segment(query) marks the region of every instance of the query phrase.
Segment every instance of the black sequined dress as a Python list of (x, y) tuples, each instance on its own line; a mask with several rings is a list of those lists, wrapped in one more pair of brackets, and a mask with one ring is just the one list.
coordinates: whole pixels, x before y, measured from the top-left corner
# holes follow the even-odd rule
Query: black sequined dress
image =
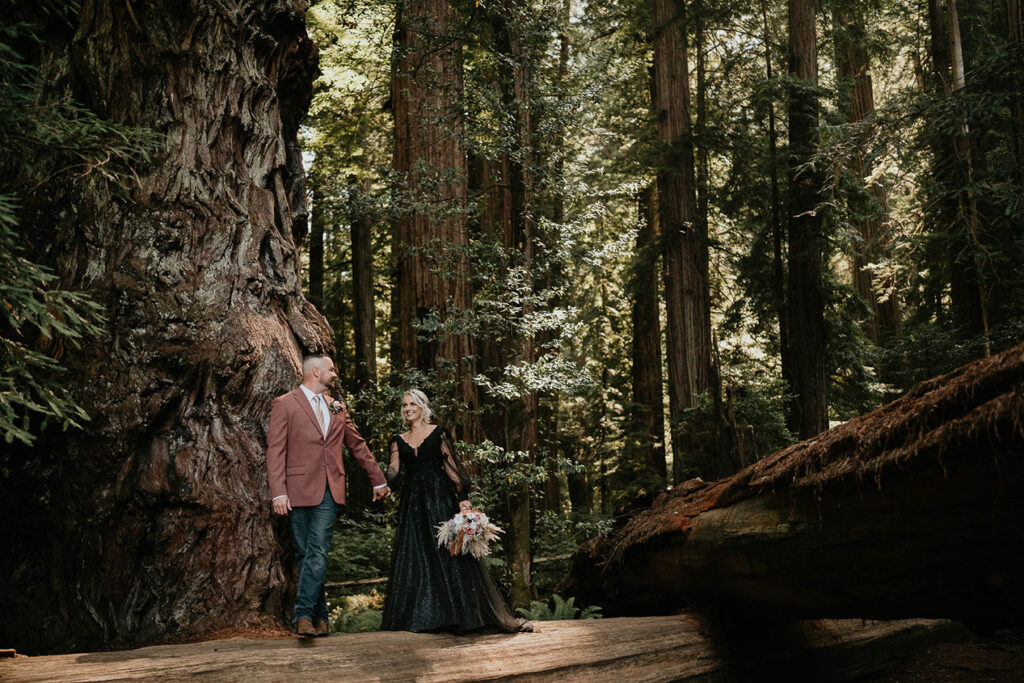
[(415, 449), (398, 436), (392, 438), (390, 445), (391, 456), (387, 476), (389, 485), (400, 494), (398, 522), (392, 555), (381, 630), (424, 632), (445, 631), (455, 633), (484, 632), (515, 632), (520, 625), (512, 616), (481, 561), (469, 555), (451, 556), (447, 548), (438, 548), (436, 539), (437, 527), (458, 512), (458, 503), (469, 491), (469, 481), (455, 456), (450, 433), (439, 425)]

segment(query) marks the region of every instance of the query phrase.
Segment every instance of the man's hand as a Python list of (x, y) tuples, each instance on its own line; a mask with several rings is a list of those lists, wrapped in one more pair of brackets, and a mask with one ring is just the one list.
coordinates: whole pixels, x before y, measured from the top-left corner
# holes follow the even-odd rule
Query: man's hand
[(286, 495), (272, 501), (273, 513), (279, 516), (286, 516), (292, 508), (289, 497)]
[(380, 488), (375, 488), (373, 491), (373, 496), (372, 500), (375, 502), (382, 499), (386, 498), (391, 492), (389, 486), (385, 486)]

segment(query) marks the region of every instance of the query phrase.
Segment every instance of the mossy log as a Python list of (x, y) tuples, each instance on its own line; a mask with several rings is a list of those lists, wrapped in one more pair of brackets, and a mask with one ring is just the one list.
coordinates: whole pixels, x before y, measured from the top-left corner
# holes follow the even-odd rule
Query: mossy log
[(585, 604), (601, 604), (608, 614), (658, 614), (701, 605), (793, 618), (955, 618), (984, 629), (1024, 623), (1024, 344), (920, 384), (896, 401), (776, 453), (730, 477), (709, 484), (696, 480), (677, 487), (622, 524), (611, 537), (591, 540), (574, 554), (569, 588)]

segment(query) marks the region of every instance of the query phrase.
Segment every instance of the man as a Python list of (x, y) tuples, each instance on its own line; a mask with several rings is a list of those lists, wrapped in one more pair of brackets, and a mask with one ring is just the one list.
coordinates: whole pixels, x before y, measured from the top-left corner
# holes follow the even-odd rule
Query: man
[(328, 635), (329, 621), (324, 583), (327, 558), (338, 508), (345, 503), (345, 475), (342, 454), (342, 444), (348, 447), (372, 480), (374, 501), (385, 498), (390, 492), (381, 471), (341, 402), (324, 396), (324, 392), (337, 376), (332, 359), (326, 355), (317, 354), (304, 357), (302, 385), (298, 388), (273, 400), (267, 439), (267, 466), (270, 492), (274, 514), (290, 517), (299, 575), (293, 617), (297, 633), (307, 637)]

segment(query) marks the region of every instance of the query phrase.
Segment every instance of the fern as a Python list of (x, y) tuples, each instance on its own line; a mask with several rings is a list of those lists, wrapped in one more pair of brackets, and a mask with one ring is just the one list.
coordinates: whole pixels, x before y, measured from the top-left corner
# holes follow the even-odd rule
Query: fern
[(530, 609), (517, 608), (516, 612), (518, 616), (534, 621), (545, 621), (581, 619), (597, 619), (603, 617), (600, 606), (590, 606), (582, 610), (575, 606), (575, 598), (563, 599), (558, 593), (552, 596), (554, 604), (553, 610), (545, 603), (535, 600), (530, 602)]

